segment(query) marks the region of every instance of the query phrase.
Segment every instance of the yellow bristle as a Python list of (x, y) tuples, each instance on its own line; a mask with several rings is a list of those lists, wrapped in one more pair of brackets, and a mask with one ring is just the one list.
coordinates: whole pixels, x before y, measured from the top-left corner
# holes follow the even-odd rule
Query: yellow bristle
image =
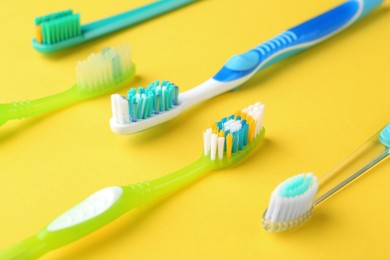
[(231, 158), (232, 148), (232, 140), (233, 138), (232, 134), (229, 133), (226, 138), (226, 155), (228, 159)]
[(222, 130), (220, 130), (218, 134), (218, 137), (224, 137), (225, 136), (225, 132)]
[(244, 112), (241, 113), (241, 118), (242, 120), (246, 120), (247, 118), (247, 114)]
[(36, 40), (38, 43), (42, 43), (42, 34), (41, 27), (42, 26), (38, 25), (36, 27)]
[(254, 121), (252, 117), (248, 116), (247, 120), (248, 126), (249, 124), (248, 131), (248, 143), (252, 142), (254, 135)]
[(214, 134), (218, 134), (218, 128), (216, 124), (213, 124), (212, 127), (212, 133)]
[(236, 120), (238, 116), (241, 116), (241, 111), (237, 111), (235, 114), (235, 118)]

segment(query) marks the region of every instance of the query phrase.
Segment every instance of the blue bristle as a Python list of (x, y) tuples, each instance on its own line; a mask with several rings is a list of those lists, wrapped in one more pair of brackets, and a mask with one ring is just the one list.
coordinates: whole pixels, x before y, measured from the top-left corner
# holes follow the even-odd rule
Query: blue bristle
[(143, 87), (138, 87), (138, 92), (140, 95), (144, 94), (144, 90), (145, 91)]
[(241, 120), (241, 116), (237, 116), (236, 119), (236, 121)]
[(162, 81), (161, 85), (164, 86), (166, 86), (167, 81), (166, 80), (162, 80)]
[(235, 117), (234, 113), (233, 115), (229, 116), (228, 119), (228, 120), (236, 118)]

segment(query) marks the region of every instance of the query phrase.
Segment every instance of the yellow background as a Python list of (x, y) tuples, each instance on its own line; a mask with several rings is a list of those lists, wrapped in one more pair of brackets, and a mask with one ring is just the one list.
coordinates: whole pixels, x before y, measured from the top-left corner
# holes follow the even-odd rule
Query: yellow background
[[(389, 200), (390, 162), (385, 162), (316, 210), (312, 219), (300, 229), (282, 234), (269, 234), (260, 227), (260, 219), (274, 187), (287, 177), (308, 170), (322, 176), (390, 120), (390, 69), (390, 6), (386, 2), (382, 8), (341, 34), (318, 46), (260, 73), (238, 91), (224, 94), (194, 108), (168, 123), (136, 135), (119, 137), (111, 132), (108, 122), (111, 115), (109, 95), (71, 106), (35, 119), (9, 122), (0, 128), (0, 248), (5, 248), (35, 233), (61, 213), (94, 192), (106, 186), (127, 184), (156, 178), (179, 168), (197, 159), (202, 151), (202, 131), (215, 120), (257, 101), (267, 104), (265, 123), (267, 130), (265, 144), (249, 159), (235, 168), (212, 174), (164, 200), (133, 211), (97, 232), (68, 246), (46, 255), (43, 259), (305, 259), (389, 259), (390, 217)], [(148, 3), (144, 0), (122, 1), (29, 1), (9, 1), (2, 6), (1, 25), (1, 103), (32, 99), (64, 90), (75, 82), (75, 63), (106, 47), (127, 41), (133, 48), (133, 59), (137, 66), (137, 78), (130, 86), (145, 86), (155, 79), (167, 79), (179, 85), (183, 92), (212, 77), (231, 55), (243, 52), (287, 29), (338, 4), (339, 0), (320, 1), (302, 0), (245, 1), (223, 0), (202, 1), (163, 16), (81, 46), (50, 56), (39, 54), (30, 46), (34, 33), (33, 20), (36, 16), (70, 8), (80, 13), (83, 24)], [(127, 93), (126, 87), (117, 92)]]

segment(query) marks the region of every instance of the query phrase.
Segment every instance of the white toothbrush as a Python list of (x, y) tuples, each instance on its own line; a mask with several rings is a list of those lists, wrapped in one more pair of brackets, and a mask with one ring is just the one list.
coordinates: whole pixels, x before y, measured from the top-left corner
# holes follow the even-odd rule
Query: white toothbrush
[[(258, 72), (279, 61), (289, 57), (321, 42), (348, 27), (372, 11), (381, 4), (384, 0), (350, 0), (312, 19), (290, 29), (262, 44), (242, 54), (232, 56), (219, 72), (210, 79), (196, 87), (181, 94), (177, 97), (176, 103), (167, 104), (164, 99), (168, 97), (172, 102), (175, 97), (170, 84), (165, 85), (160, 83), (154, 84), (136, 93), (134, 89), (129, 91), (127, 98), (117, 94), (112, 96), (112, 106), (113, 116), (110, 121), (111, 129), (118, 134), (132, 134), (160, 124), (175, 117), (183, 111), (194, 105), (236, 88), (243, 84)], [(156, 112), (156, 103), (160, 106)]]

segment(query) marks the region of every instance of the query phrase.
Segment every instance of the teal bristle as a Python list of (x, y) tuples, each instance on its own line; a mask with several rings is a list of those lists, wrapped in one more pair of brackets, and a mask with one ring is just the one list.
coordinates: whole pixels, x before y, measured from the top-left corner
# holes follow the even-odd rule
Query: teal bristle
[(243, 149), (243, 137), (244, 139), (243, 134), (244, 132), (242, 128), (238, 131), (238, 138), (239, 136), (238, 145), (238, 149), (241, 150)]
[(232, 149), (232, 153), (236, 153), (237, 149), (238, 137), (237, 132), (234, 132), (233, 135)]
[(137, 115), (136, 119), (140, 119), (141, 114), (142, 110), (142, 105), (143, 101), (142, 103), (142, 98), (137, 98), (137, 103), (138, 101), (137, 108)]
[(248, 142), (248, 125), (246, 124), (246, 120), (243, 120), (243, 137), (244, 135), (243, 141), (243, 145), (246, 146)]
[(172, 83), (164, 80), (160, 81), (158, 80), (154, 82), (151, 82), (148, 87), (144, 88), (143, 87), (133, 88), (128, 91), (128, 96), (127, 100), (132, 104), (129, 107), (129, 114), (131, 121), (135, 122), (139, 119), (146, 119), (150, 117), (154, 114), (158, 114), (163, 111), (167, 111), (173, 108), (179, 101), (175, 102), (176, 96), (175, 89), (179, 88)]
[(67, 11), (62, 11), (50, 14), (44, 16), (36, 17), (34, 21), (35, 25), (39, 25), (44, 22), (46, 22), (60, 18), (66, 16), (72, 15), (73, 13), (73, 11), (71, 10), (65, 10)]
[(302, 174), (302, 175), (295, 176), (288, 180), (283, 183), (283, 185), (280, 190), (280, 196), (288, 198), (295, 197), (302, 194), (306, 192), (310, 186), (312, 180), (312, 176), (310, 175), (306, 175), (306, 176)]
[(80, 14), (75, 14), (70, 10), (35, 18), (35, 24), (41, 26), (42, 44), (54, 44), (81, 35)]

